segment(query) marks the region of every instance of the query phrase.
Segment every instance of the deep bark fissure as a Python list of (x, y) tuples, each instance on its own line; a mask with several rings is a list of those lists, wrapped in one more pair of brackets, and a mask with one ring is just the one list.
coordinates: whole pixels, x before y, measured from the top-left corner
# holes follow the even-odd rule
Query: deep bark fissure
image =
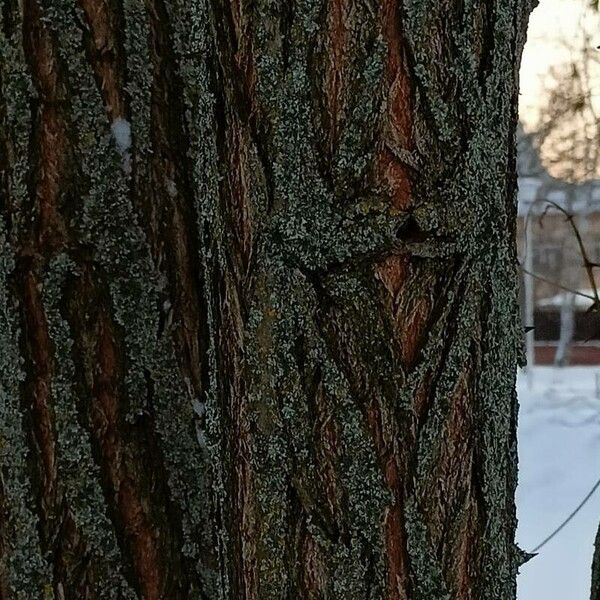
[(41, 291), (43, 284), (41, 274), (50, 259), (67, 241), (66, 227), (61, 214), (61, 204), (65, 194), (69, 155), (69, 129), (64, 71), (56, 54), (56, 42), (43, 20), (42, 10), (35, 0), (29, 0), (23, 4), (24, 15), (23, 32), (24, 43), (37, 95), (31, 106), (32, 128), (29, 149), (31, 164), (29, 179), (30, 203), (26, 209), (31, 218), (20, 235), (17, 268), (13, 274), (12, 284), (21, 305), (23, 355), (28, 366), (28, 376), (22, 387), (23, 407), (31, 427), (31, 466), (38, 476), (33, 478), (38, 508), (40, 539), (44, 551), (49, 553), (56, 567), (56, 578), (53, 585), (55, 592), (67, 582), (57, 565), (66, 559), (70, 538), (61, 536), (68, 516), (58, 475), (58, 453), (51, 385), (55, 358)]
[(125, 92), (125, 88), (127, 64), (123, 40), (123, 24), (122, 6), (119, 0), (78, 0), (87, 21), (87, 28), (83, 28), (83, 35), (87, 51), (109, 120), (112, 124), (118, 119), (126, 119), (129, 115), (128, 104)]
[(208, 378), (206, 310), (204, 289), (198, 257), (200, 241), (190, 200), (193, 196), (188, 175), (190, 168), (185, 149), (185, 142), (188, 138), (183, 119), (182, 86), (176, 71), (175, 57), (171, 48), (168, 16), (162, 0), (153, 0), (149, 5), (153, 68), (151, 137), (153, 152), (151, 169), (157, 202), (147, 208), (155, 263), (166, 275), (169, 281), (170, 299), (176, 320), (175, 335), (176, 342), (185, 349), (184, 369), (190, 378), (196, 397), (202, 399)]
[[(124, 395), (122, 379), (126, 364), (122, 355), (123, 342), (117, 329), (110, 319), (110, 302), (102, 292), (102, 282), (94, 272), (98, 270), (93, 264), (83, 263), (78, 277), (71, 281), (66, 311), (80, 359), (76, 363), (86, 376), (82, 384), (85, 396), (89, 399), (85, 417), (103, 476), (104, 495), (125, 555), (129, 558), (134, 579), (143, 598), (185, 597), (185, 589), (189, 585), (181, 567), (182, 558), (177, 548), (181, 546), (181, 524), (177, 522), (177, 512), (172, 505), (165, 482), (156, 477), (165, 470), (154, 431), (155, 426), (151, 402), (146, 413), (138, 415), (134, 423), (127, 423), (124, 418)], [(147, 393), (152, 396), (151, 382), (147, 382)]]

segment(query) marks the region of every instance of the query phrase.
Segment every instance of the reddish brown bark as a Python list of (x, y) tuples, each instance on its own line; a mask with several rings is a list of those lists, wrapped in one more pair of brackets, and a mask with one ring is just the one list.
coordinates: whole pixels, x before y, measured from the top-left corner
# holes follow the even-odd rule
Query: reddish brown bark
[[(382, 136), (376, 161), (376, 172), (389, 194), (394, 207), (399, 210), (408, 210), (412, 204), (412, 180), (414, 173), (410, 167), (399, 158), (397, 150), (409, 152), (413, 149), (412, 130), (412, 92), (403, 39), (399, 0), (384, 0), (380, 9), (383, 33), (387, 46), (387, 59), (385, 69), (386, 110), (382, 119)], [(388, 600), (406, 600), (409, 592), (409, 570), (404, 523), (405, 456), (401, 455), (393, 440), (384, 436), (381, 421), (381, 409), (374, 399), (369, 412), (369, 422), (384, 472), (385, 481), (393, 495), (394, 501), (387, 509), (384, 524), (387, 566)], [(417, 309), (400, 321), (395, 314), (398, 299), (403, 296), (411, 267), (411, 258), (408, 254), (388, 258), (377, 266), (376, 276), (381, 280), (390, 297), (389, 308), (396, 323), (403, 363), (408, 367), (414, 363), (420, 342), (423, 318)]]
[(38, 105), (35, 117), (35, 124), (33, 144), (35, 161), (34, 166), (34, 188), (33, 225), (30, 238), (22, 252), (47, 253), (53, 252), (64, 242), (65, 234), (64, 223), (59, 211), (59, 201), (67, 164), (67, 124), (65, 114), (66, 95), (61, 68), (58, 61), (51, 33), (43, 22), (41, 10), (36, 0), (26, 0), (24, 4), (24, 42), (38, 95)]
[(119, 34), (122, 28), (120, 13), (115, 4), (110, 0), (77, 0), (83, 10), (86, 17), (90, 35), (88, 39), (88, 50), (92, 67), (99, 83), (99, 87), (109, 118), (111, 122), (118, 118), (126, 118), (126, 106), (124, 92), (124, 73), (126, 64)]
[(403, 36), (399, 0), (383, 0), (381, 7), (382, 28), (387, 47), (387, 59), (385, 71), (386, 83), (386, 112), (383, 117), (382, 134), (382, 141), (377, 162), (379, 175), (389, 191), (392, 203), (399, 210), (407, 210), (411, 205), (411, 179), (414, 174), (409, 166), (399, 158), (398, 151), (411, 152), (413, 148), (413, 118), (411, 76), (408, 68)]
[(41, 267), (66, 240), (64, 221), (60, 213), (60, 196), (63, 189), (67, 162), (67, 126), (64, 107), (65, 93), (61, 68), (56, 55), (54, 40), (43, 20), (40, 8), (35, 0), (27, 0), (23, 7), (25, 16), (23, 30), (24, 43), (38, 96), (37, 102), (33, 109), (34, 134), (32, 139), (33, 161), (31, 172), (32, 201), (29, 210), (30, 218), (23, 233), (19, 253), (20, 272), (14, 281), (22, 304), (22, 317), (24, 325), (24, 338), (30, 369), (26, 384), (27, 404), (31, 409), (33, 435), (41, 470), (42, 487), (39, 492), (44, 543), (50, 544), (59, 514), (60, 495), (57, 486), (56, 441), (51, 393), (53, 350), (49, 334), (47, 320), (42, 300), (42, 283), (39, 273)]
[(196, 397), (201, 397), (203, 382), (205, 331), (203, 304), (197, 255), (198, 235), (190, 201), (193, 195), (189, 176), (190, 168), (184, 146), (187, 135), (185, 130), (181, 92), (181, 82), (177, 73), (167, 13), (162, 0), (153, 0), (148, 3), (150, 19), (152, 75), (151, 112), (151, 138), (152, 150), (150, 161), (151, 186), (142, 180), (138, 181), (137, 198), (145, 213), (145, 222), (151, 243), (155, 264), (169, 281), (169, 300), (171, 305), (167, 312), (172, 313), (174, 318), (173, 326), (177, 345), (180, 349), (180, 360)]
[(340, 120), (343, 107), (344, 73), (347, 61), (346, 53), (347, 39), (348, 34), (346, 25), (347, 13), (347, 0), (329, 0), (328, 15), (328, 46), (329, 58), (326, 77), (329, 124), (329, 152), (332, 153), (338, 138)]
[(48, 510), (52, 510), (56, 501), (56, 481), (57, 477), (56, 454), (56, 443), (53, 422), (50, 387), (51, 386), (52, 354), (47, 322), (40, 295), (40, 285), (31, 271), (27, 271), (22, 278), (23, 297), (22, 297), (26, 328), (26, 337), (33, 366), (32, 371), (33, 375), (27, 387), (31, 397), (32, 420), (35, 438), (43, 466), (42, 473), (43, 486), (41, 492), (41, 500)]
[(221, 353), (229, 380), (225, 382), (224, 398), (231, 420), (232, 435), (229, 441), (232, 465), (231, 481), (233, 502), (230, 508), (234, 541), (232, 570), (236, 594), (245, 600), (259, 600), (259, 579), (256, 553), (260, 535), (256, 521), (255, 489), (252, 462), (252, 437), (248, 401), (242, 376), (241, 351), (243, 347), (242, 333), (240, 329), (239, 300), (236, 289), (228, 272), (222, 288), (223, 295), (221, 309), (224, 336), (221, 342)]
[(394, 443), (394, 433), (385, 432), (382, 421), (381, 408), (375, 399), (371, 404), (368, 414), (368, 421), (380, 462), (383, 470), (385, 482), (393, 496), (392, 504), (387, 508), (384, 522), (385, 550), (385, 556), (387, 564), (387, 590), (389, 600), (403, 600), (408, 597), (409, 573), (403, 510), (404, 504), (404, 486), (403, 475), (405, 467), (404, 458), (400, 453)]
[(320, 554), (322, 550), (308, 531), (304, 527), (300, 535), (300, 549), (299, 554), (302, 565), (301, 568), (302, 577), (301, 586), (302, 598), (309, 600), (321, 600), (326, 597), (326, 582), (327, 578), (321, 558)]
[(119, 427), (118, 358), (110, 322), (102, 309), (98, 316), (97, 333), (97, 372), (94, 378), (93, 398), (91, 411), (94, 434), (98, 439), (111, 489), (115, 497), (127, 541), (129, 545), (137, 580), (144, 600), (157, 600), (164, 597), (163, 592), (165, 575), (163, 558), (157, 533), (150, 520), (140, 494), (139, 472), (132, 471)]

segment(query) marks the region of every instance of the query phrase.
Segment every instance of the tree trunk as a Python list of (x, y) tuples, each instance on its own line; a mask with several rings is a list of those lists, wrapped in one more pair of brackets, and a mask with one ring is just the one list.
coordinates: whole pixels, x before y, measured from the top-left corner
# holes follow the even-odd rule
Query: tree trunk
[[(575, 293), (566, 291), (561, 295), (560, 314), (560, 329), (559, 338), (554, 361), (555, 366), (563, 367), (570, 365), (571, 352), (575, 329)], [(573, 289), (578, 289), (576, 284)]]
[(515, 138), (518, 68), (531, 0), (381, 0), (254, 0), (21, 0), (4, 0), (0, 31), (0, 238), (0, 358), (1, 528), (0, 599), (11, 599), (368, 599), (513, 599), (519, 555), (515, 548), (516, 419), (515, 368), (522, 349), (516, 298), (515, 212)]
[(597, 532), (595, 540), (593, 558), (591, 572), (591, 600), (600, 600), (600, 527)]

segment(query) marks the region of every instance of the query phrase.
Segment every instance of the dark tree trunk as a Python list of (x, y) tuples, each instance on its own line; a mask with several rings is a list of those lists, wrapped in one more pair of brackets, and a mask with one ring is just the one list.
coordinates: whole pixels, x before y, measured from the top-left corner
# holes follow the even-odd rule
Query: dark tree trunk
[(515, 212), (515, 135), (518, 69), (531, 0), (254, 0), (3, 0), (0, 32), (0, 397), (1, 499), (0, 599), (267, 599), (507, 600), (514, 597), (518, 556), (515, 549), (516, 411), (514, 380), (521, 342), (516, 301)]
[(592, 564), (591, 591), (591, 600), (600, 600), (600, 527), (597, 533), (594, 546), (594, 552)]

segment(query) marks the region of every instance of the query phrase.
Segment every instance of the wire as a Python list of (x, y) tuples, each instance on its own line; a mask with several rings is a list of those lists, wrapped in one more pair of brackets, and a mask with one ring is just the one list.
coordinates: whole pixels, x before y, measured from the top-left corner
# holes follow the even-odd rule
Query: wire
[(600, 486), (600, 478), (580, 503), (560, 525), (549, 535), (531, 551), (531, 554), (535, 554), (561, 531), (576, 515), (590, 499)]

